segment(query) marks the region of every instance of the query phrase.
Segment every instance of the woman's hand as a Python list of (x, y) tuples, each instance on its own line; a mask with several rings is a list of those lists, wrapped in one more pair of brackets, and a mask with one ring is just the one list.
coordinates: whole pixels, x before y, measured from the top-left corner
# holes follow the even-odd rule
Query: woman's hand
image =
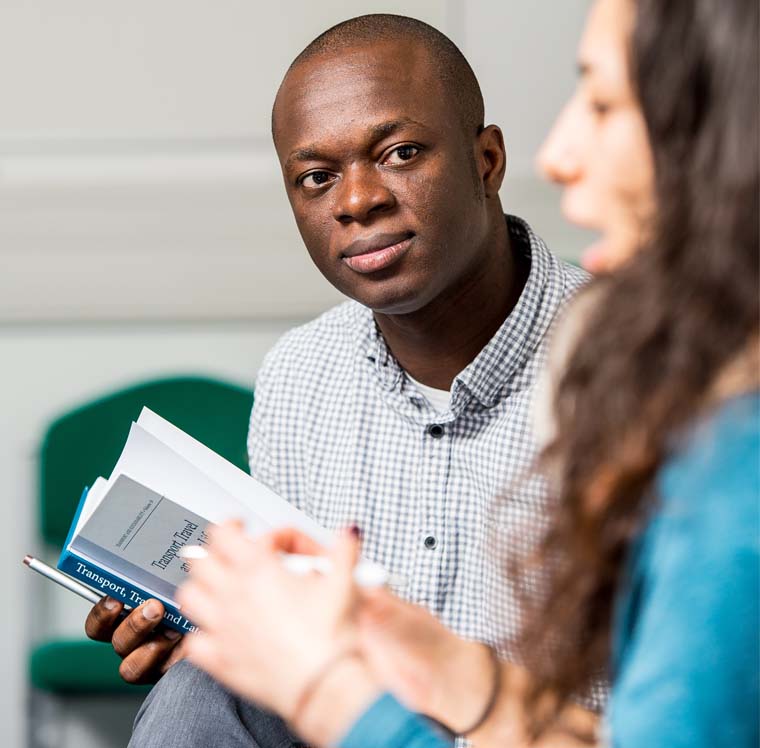
[[(366, 593), (359, 614), (359, 635), (362, 653), (379, 683), (392, 692), (409, 708), (432, 717), (460, 735), (481, 717), (491, 697), (494, 683), (494, 662), (487, 648), (482, 644), (461, 639), (446, 628), (426, 610), (401, 600), (384, 589)], [(597, 716), (575, 705), (564, 710), (559, 724), (536, 743), (528, 739), (525, 729), (524, 695), (531, 677), (524, 668), (503, 661), (500, 665), (500, 690), (491, 715), (482, 727), (468, 736), (474, 746), (500, 746), (504, 748), (568, 748), (598, 745), (592, 737), (598, 722)]]
[[(303, 535), (294, 530), (276, 531), (252, 542), (237, 525), (227, 523), (212, 531), (209, 557), (192, 563), (191, 580), (182, 587), (177, 598), (184, 613), (199, 626), (202, 632), (188, 636), (187, 657), (231, 689), (280, 713), (286, 719), (304, 728), (305, 715), (294, 713), (307, 690), (311, 701), (324, 701), (327, 691), (351, 695), (342, 711), (340, 702), (334, 705), (330, 730), (341, 732), (378, 691), (358, 657), (352, 654), (357, 648), (355, 617), (356, 590), (352, 576), (359, 551), (358, 540), (349, 533), (342, 535), (327, 554), (334, 566), (330, 574), (300, 576), (286, 570), (279, 557), (282, 552), (312, 553), (319, 549)], [(313, 737), (326, 725), (308, 729)], [(353, 682), (343, 683), (341, 673)]]
[(384, 589), (365, 594), (359, 613), (359, 625), (362, 653), (379, 682), (393, 693), (411, 709), (431, 716), (457, 733), (464, 731), (480, 717), (490, 697), (494, 681), (494, 663), (491, 654), (484, 645), (462, 639), (447, 629), (428, 610), (404, 601)]

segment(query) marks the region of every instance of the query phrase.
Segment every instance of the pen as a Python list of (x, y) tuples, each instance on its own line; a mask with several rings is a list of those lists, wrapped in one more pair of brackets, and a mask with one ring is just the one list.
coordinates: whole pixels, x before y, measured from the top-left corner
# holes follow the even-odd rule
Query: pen
[(30, 555), (25, 555), (23, 563), (31, 569), (71, 591), (83, 598), (94, 604), (99, 602), (103, 597), (96, 592), (36, 558)]
[[(359, 564), (354, 570), (354, 580), (361, 587), (379, 587), (387, 584), (393, 586), (405, 586), (409, 583), (405, 577), (395, 574), (391, 574), (380, 566)], [(333, 565), (328, 558), (313, 555), (281, 553), (282, 562), (286, 569), (295, 574), (303, 575), (313, 572), (324, 574), (330, 573)], [(183, 558), (199, 560), (206, 557), (209, 553), (202, 546), (190, 545), (180, 549), (178, 555)]]

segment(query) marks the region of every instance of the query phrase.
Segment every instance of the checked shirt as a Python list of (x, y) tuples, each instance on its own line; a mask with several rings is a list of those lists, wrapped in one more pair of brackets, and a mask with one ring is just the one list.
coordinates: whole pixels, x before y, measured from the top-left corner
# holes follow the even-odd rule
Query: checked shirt
[(425, 605), (459, 635), (487, 642), (506, 653), (519, 625), (519, 609), (507, 570), (513, 552), (525, 551), (546, 525), (546, 484), (532, 472), (537, 449), (532, 435), (530, 410), (537, 378), (545, 359), (549, 332), (563, 305), (586, 280), (586, 274), (556, 258), (523, 220), (508, 215), (507, 220), (513, 247), (530, 255), (530, 273), (518, 304), (480, 354), (454, 379), (449, 411), (437, 413), (411, 382), (387, 348), (369, 309), (349, 301), (285, 335), (268, 355), (258, 376), (248, 444), (251, 473), (327, 528), (336, 529), (356, 524), (363, 530), (363, 554), (408, 579), (408, 585), (395, 591), (410, 600)]

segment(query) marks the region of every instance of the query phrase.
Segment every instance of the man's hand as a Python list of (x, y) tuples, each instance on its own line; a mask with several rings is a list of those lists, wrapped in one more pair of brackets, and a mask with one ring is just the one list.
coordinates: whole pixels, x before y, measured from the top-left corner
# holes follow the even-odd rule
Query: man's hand
[(164, 607), (158, 600), (150, 599), (130, 612), (125, 618), (120, 618), (124, 605), (111, 597), (105, 597), (91, 609), (85, 623), (85, 632), (89, 638), (98, 641), (111, 642), (115, 651), (123, 660), (118, 671), (124, 680), (133, 684), (155, 683), (174, 663), (183, 657), (182, 637), (180, 633), (171, 629), (163, 629), (159, 632), (154, 631), (161, 621), (164, 614)]

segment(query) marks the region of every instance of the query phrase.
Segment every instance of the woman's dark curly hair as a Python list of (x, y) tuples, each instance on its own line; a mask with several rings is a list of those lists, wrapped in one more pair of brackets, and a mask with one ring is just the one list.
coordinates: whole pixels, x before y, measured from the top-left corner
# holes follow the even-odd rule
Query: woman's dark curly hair
[(644, 114), (655, 166), (656, 218), (645, 246), (619, 270), (596, 281), (597, 301), (561, 380), (555, 400), (557, 435), (543, 456), (557, 473), (559, 494), (555, 518), (540, 555), (551, 575), (546, 595), (528, 615), (523, 640), (524, 659), (536, 679), (527, 700), (534, 732), (549, 724), (572, 696), (583, 694), (609, 668), (613, 609), (627, 555), (656, 499), (654, 478), (673, 448), (677, 436), (707, 404), (719, 374), (755, 341), (760, 323), (758, 95), (758, 0), (629, 0), (636, 3), (636, 21), (630, 47), (630, 75)]

